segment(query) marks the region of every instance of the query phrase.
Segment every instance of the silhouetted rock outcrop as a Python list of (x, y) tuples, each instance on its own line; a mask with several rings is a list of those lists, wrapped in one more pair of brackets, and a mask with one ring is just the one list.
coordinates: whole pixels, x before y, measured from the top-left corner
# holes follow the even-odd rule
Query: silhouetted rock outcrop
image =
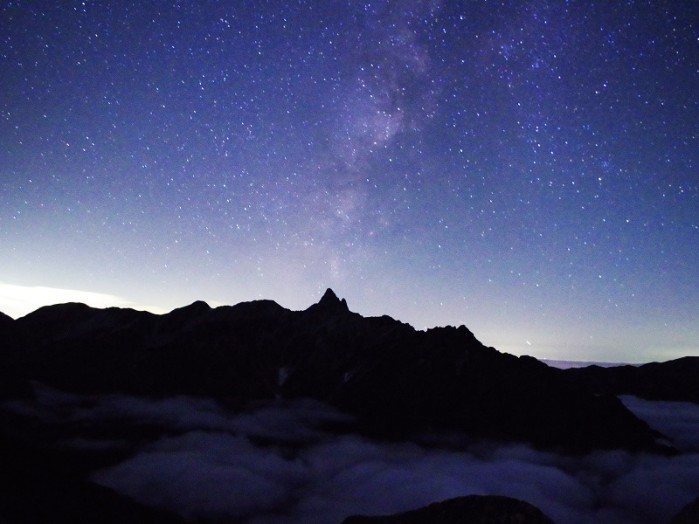
[(507, 497), (495, 496), (480, 496), (473, 495), (448, 500), (430, 505), (424, 508), (394, 515), (370, 517), (366, 516), (353, 516), (344, 520), (342, 524), (553, 524), (553, 521), (537, 508), (528, 503)]
[(483, 346), (466, 327), (446, 327), (420, 331), (386, 316), (366, 318), (349, 310), (345, 302), (328, 289), (320, 302), (303, 311), (290, 311), (269, 300), (256, 301), (212, 309), (202, 301), (161, 316), (127, 309), (95, 309), (78, 303), (44, 307), (14, 322), (25, 378), (42, 381), (57, 388), (80, 393), (126, 393), (155, 396), (184, 394), (214, 397), (236, 407), (261, 399), (312, 397), (355, 414), (362, 430), (373, 435), (403, 438), (411, 434), (435, 430), (460, 431), (474, 437), (526, 441), (539, 446), (575, 452), (601, 448), (656, 449), (655, 434), (612, 396), (592, 395), (547, 366), (530, 357), (517, 357)]
[(310, 313), (337, 314), (341, 314), (349, 312), (349, 309), (345, 299), (339, 299), (332, 289), (328, 288), (318, 303), (309, 307), (306, 311)]
[(613, 395), (628, 394), (651, 400), (684, 401), (699, 403), (699, 357), (684, 357), (674, 360), (661, 363), (654, 362), (638, 366), (629, 365), (610, 367), (591, 366), (561, 371), (570, 381), (594, 394), (606, 394)]
[(0, 313), (0, 359), (2, 356), (2, 352), (6, 352), (16, 345), (15, 324), (15, 320), (1, 312)]
[(26, 379), (26, 374), (21, 365), (20, 344), (16, 321), (7, 315), (0, 313), (0, 400), (7, 397), (18, 396), (25, 396), (31, 393), (31, 389)]
[(4, 329), (7, 326), (13, 323), (14, 321), (11, 317), (1, 312), (0, 313), (0, 330)]

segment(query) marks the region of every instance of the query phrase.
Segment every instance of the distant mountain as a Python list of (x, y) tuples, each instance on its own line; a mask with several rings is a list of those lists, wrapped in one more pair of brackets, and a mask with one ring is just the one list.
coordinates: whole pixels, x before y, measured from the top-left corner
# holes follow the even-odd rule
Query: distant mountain
[(0, 324), (2, 359), (12, 363), (13, 373), (25, 380), (37, 380), (63, 390), (79, 393), (125, 393), (151, 396), (192, 395), (213, 397), (229, 405), (242, 407), (255, 400), (308, 397), (321, 400), (355, 415), (361, 430), (376, 437), (399, 438), (441, 430), (461, 432), (476, 438), (525, 441), (544, 448), (578, 452), (596, 449), (658, 450), (655, 432), (634, 416), (612, 395), (593, 395), (585, 385), (530, 357), (515, 357), (482, 345), (466, 327), (446, 327), (420, 331), (387, 316), (366, 318), (352, 311), (329, 288), (319, 302), (302, 311), (290, 311), (271, 301), (263, 300), (212, 309), (201, 301), (163, 315), (118, 308), (95, 309), (79, 303), (44, 307), (18, 320)]
[(617, 367), (627, 364), (623, 362), (609, 362), (587, 361), (571, 361), (563, 360), (539, 359), (544, 363), (551, 367), (561, 369), (565, 369), (587, 367), (594, 365), (602, 367)]
[(594, 394), (617, 395), (626, 394), (633, 395), (650, 400), (687, 401), (699, 404), (699, 357), (684, 357), (674, 360), (661, 363), (654, 362), (638, 366), (627, 365), (610, 367), (591, 366), (573, 369), (567, 369), (561, 372), (573, 385), (584, 388), (589, 392)]

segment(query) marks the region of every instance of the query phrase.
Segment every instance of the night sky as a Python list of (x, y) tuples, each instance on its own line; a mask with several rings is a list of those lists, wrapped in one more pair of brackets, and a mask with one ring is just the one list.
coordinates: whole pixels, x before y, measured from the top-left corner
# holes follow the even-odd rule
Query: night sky
[(0, 310), (16, 318), (46, 303), (70, 301), (167, 311), (201, 298), (213, 306), (267, 297), (291, 309), (306, 309), (330, 287), (361, 315), (387, 314), (418, 327), (466, 324), (482, 342), (504, 351), (546, 358), (639, 362), (699, 353), (699, 4), (695, 1), (375, 1), (298, 0), (243, 2), (105, 2), (5, 1), (0, 9)]

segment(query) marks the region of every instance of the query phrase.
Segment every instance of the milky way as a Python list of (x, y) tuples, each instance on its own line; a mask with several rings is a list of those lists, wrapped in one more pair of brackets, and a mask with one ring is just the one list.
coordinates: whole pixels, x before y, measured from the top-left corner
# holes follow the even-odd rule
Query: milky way
[(293, 309), (306, 308), (330, 286), (362, 315), (388, 314), (419, 327), (465, 323), (481, 340), (500, 349), (544, 357), (637, 362), (697, 353), (699, 297), (699, 10), (696, 2), (454, 1), (428, 0), (356, 2), (298, 0), (280, 2), (4, 2), (0, 11), (0, 310), (16, 316), (62, 298), (165, 311), (200, 298), (214, 305), (265, 297)]

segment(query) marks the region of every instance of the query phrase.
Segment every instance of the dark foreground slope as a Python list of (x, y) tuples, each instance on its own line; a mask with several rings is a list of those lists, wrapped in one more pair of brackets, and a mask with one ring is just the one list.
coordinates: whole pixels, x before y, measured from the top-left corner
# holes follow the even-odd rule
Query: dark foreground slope
[(80, 393), (103, 393), (118, 392), (149, 396), (192, 395), (213, 397), (234, 407), (261, 399), (312, 397), (354, 414), (364, 432), (387, 437), (404, 437), (414, 433), (444, 430), (463, 432), (473, 437), (526, 441), (542, 447), (577, 452), (603, 448), (656, 449), (654, 433), (611, 395), (594, 395), (531, 357), (515, 357), (483, 346), (466, 327), (436, 328), (423, 332), (387, 317), (365, 318), (351, 311), (329, 289), (319, 303), (303, 311), (290, 311), (271, 301), (259, 301), (212, 309), (202, 301), (161, 316), (127, 309), (94, 309), (78, 303), (46, 307), (16, 321), (0, 324), (3, 353), (15, 382), (34, 379), (60, 389)]
[(389, 516), (354, 516), (346, 518), (343, 524), (554, 524), (551, 520), (537, 508), (525, 502), (506, 497), (494, 496), (481, 496), (473, 495), (448, 500), (432, 504), (427, 507), (416, 510)]

